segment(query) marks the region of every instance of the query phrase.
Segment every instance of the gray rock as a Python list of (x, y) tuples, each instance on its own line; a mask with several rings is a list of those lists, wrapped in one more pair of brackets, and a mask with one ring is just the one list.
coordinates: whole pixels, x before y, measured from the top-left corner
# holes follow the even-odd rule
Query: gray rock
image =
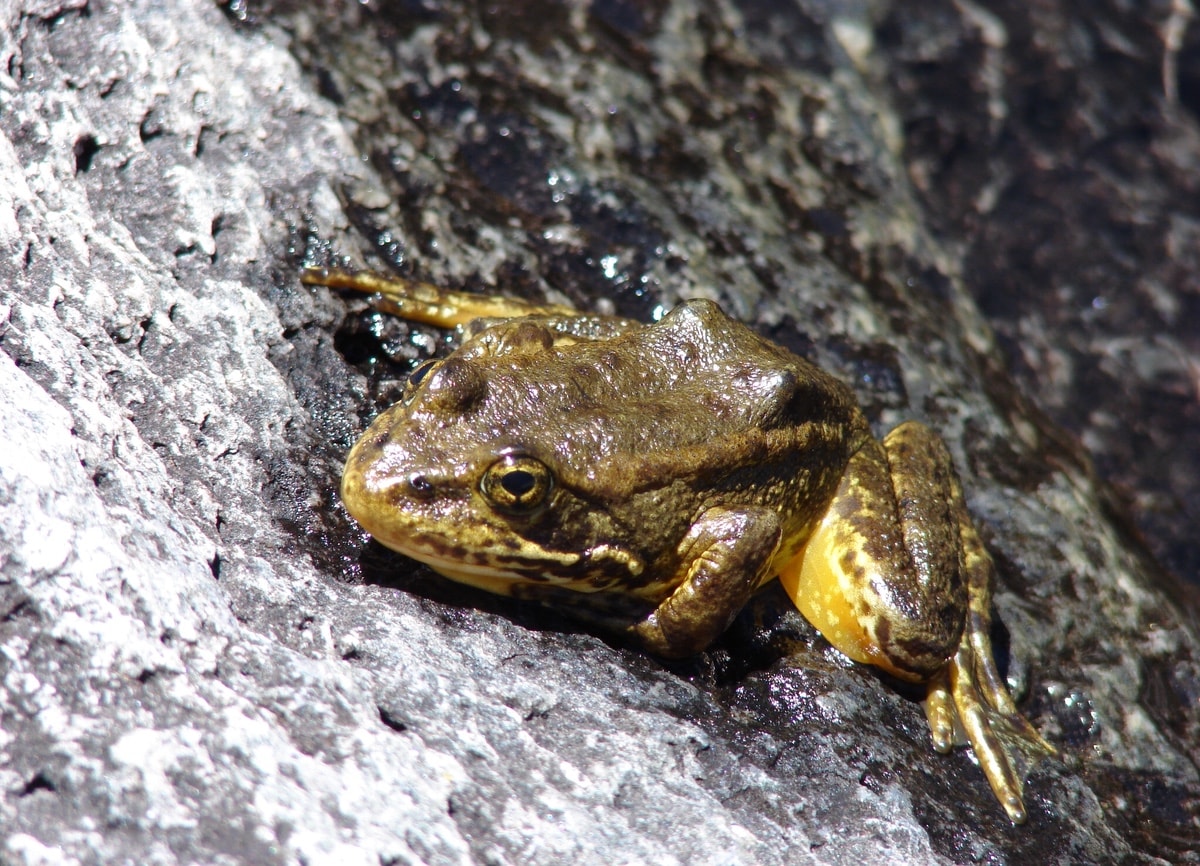
[[(243, 4), (26, 2), (0, 8), (0, 394), (0, 860), (16, 863), (577, 863), (1148, 862), (1195, 857), (1198, 665), (1194, 622), (1156, 585), (1153, 564), (1110, 515), (1107, 493), (1082, 455), (1005, 383), (991, 333), (963, 288), (960, 258), (932, 234), (897, 157), (898, 131), (878, 83), (866, 4), (593, 4), (276, 6), (239, 27)], [(880, 429), (919, 416), (946, 433), (1001, 571), (998, 604), (1030, 715), (1064, 753), (1032, 771), (1029, 825), (1010, 828), (966, 751), (933, 755), (919, 705), (894, 685), (844, 661), (769, 592), (702, 658), (670, 666), (582, 631), (560, 616), (455, 588), (366, 543), (335, 502), (340, 457), (405, 367), (372, 359), (427, 354), (436, 335), (374, 318), (359, 302), (298, 285), (299, 254), (325, 254), (310, 229), (356, 259), (458, 285), (492, 286), (645, 316), (683, 296), (705, 294), (853, 383)]]

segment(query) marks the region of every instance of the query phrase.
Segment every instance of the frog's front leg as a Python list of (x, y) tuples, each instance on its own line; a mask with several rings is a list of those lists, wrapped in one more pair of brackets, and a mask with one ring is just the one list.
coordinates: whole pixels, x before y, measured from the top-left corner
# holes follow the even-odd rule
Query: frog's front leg
[(680, 568), (685, 575), (676, 589), (645, 619), (628, 628), (629, 633), (650, 652), (666, 657), (679, 658), (699, 652), (709, 645), (723, 632), (765, 579), (781, 538), (781, 527), (777, 514), (773, 510), (752, 508), (738, 509), (716, 507), (708, 510), (697, 520), (679, 546)]
[(972, 525), (944, 442), (921, 424), (909, 423), (897, 427), (881, 443), (871, 440), (853, 456), (830, 507), (803, 550), (783, 571), (781, 579), (797, 606), (834, 646), (856, 661), (872, 664), (904, 680), (927, 683), (927, 711), (935, 747), (944, 752), (953, 744), (956, 719), (962, 726), (997, 797), (1014, 823), (1025, 821), (1021, 777), (1014, 760), (1013, 748), (1032, 758), (1053, 752), (1017, 710), (995, 665), (989, 637), (993, 566)]

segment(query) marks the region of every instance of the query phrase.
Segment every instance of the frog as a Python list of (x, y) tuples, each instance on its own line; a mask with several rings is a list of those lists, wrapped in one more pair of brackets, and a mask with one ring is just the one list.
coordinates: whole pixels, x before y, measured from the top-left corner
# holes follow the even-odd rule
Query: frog
[(347, 455), (340, 496), (349, 514), (377, 541), (458, 582), (501, 595), (562, 606), (594, 626), (666, 659), (690, 656), (709, 648), (758, 590), (777, 578), (798, 610), (840, 654), (922, 689), (933, 748), (943, 754), (966, 737), (1000, 806), (1015, 825), (1027, 821), (1021, 769), (1056, 751), (1020, 712), (997, 666), (990, 636), (995, 567), (966, 507), (962, 486), (944, 440), (917, 420), (906, 421), (877, 439), (850, 386), (735, 320), (710, 299), (685, 300), (654, 322), (580, 312), (572, 307), (441, 288), (415, 279), (334, 268), (303, 271), (303, 283), (368, 293), (377, 310), (460, 333), (458, 349), (414, 368), (399, 400), (376, 417)]

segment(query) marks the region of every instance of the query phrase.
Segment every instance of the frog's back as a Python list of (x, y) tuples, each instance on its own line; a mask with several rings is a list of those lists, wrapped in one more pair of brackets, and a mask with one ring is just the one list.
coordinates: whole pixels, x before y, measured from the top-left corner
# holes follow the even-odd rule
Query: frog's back
[[(520, 344), (480, 362), (479, 371), (487, 380), (486, 394), (471, 406), (465, 432), (471, 437), (470, 448), (485, 447), (490, 453), (519, 452), (551, 465), (558, 483), (613, 513), (615, 519), (641, 523), (668, 499), (675, 519), (685, 521), (708, 506), (762, 504), (788, 515), (811, 511), (815, 501), (828, 496), (849, 455), (869, 432), (849, 389), (814, 366), (757, 335), (709, 301), (697, 300), (680, 304), (658, 323), (635, 326), (610, 339), (553, 341), (549, 335), (515, 338), (509, 330), (501, 340)], [(442, 437), (454, 438), (454, 431), (444, 427)]]
[(500, 373), (495, 404), (482, 410), (494, 415), (494, 428), (525, 444), (544, 440), (564, 466), (585, 472), (608, 460), (676, 454), (682, 450), (712, 449), (723, 440), (818, 423), (849, 430), (859, 425), (860, 415), (850, 389), (804, 360), (771, 343), (730, 317), (711, 301), (695, 300), (682, 303), (657, 323), (634, 328), (613, 339), (580, 342), (514, 358), (510, 368)]

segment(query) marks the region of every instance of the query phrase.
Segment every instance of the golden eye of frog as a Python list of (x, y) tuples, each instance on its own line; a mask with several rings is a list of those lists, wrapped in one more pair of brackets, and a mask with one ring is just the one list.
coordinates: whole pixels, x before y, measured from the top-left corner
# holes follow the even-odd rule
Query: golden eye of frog
[(706, 300), (684, 302), (655, 324), (578, 313), (568, 308), (443, 291), (429, 285), (342, 271), (310, 270), (304, 282), (377, 293), (376, 306), (412, 320), (465, 329), (461, 347), (444, 359), (416, 368), (402, 400), (379, 416), (349, 453), (341, 487), (348, 512), (381, 543), (431, 566), (447, 577), (497, 593), (562, 603), (569, 596), (590, 621), (631, 638), (653, 653), (673, 658), (701, 651), (720, 635), (756, 589), (777, 576), (803, 615), (845, 656), (927, 688), (926, 709), (935, 749), (949, 751), (957, 729), (965, 732), (996, 796), (1014, 823), (1026, 820), (1016, 752), (1031, 760), (1054, 752), (1018, 711), (996, 667), (989, 639), (993, 565), (972, 524), (943, 440), (919, 423), (904, 423), (878, 442), (848, 387), (755, 333)]

